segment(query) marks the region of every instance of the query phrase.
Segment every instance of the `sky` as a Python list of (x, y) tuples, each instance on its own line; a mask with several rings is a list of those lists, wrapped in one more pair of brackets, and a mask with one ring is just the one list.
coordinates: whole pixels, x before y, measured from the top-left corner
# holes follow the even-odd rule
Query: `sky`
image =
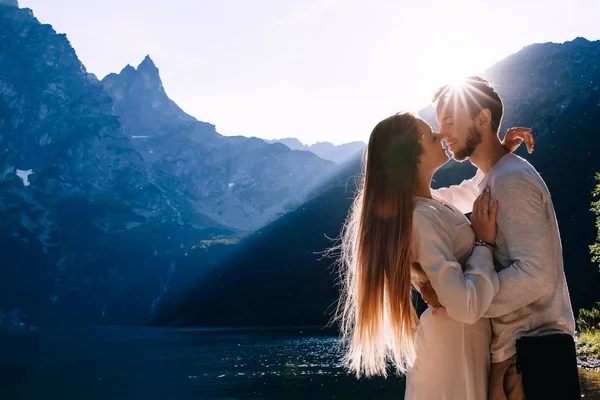
[(20, 7), (30, 7), (41, 22), (51, 24), (57, 32), (66, 34), (86, 68), (100, 78), (129, 64), (136, 67), (148, 53), (160, 70), (164, 87), (169, 97), (188, 113), (201, 120), (215, 124), (220, 134), (252, 136), (269, 139), (295, 137), (307, 145), (321, 140), (339, 144), (357, 140), (367, 141), (372, 128), (382, 119), (399, 111), (417, 111), (427, 105), (436, 88), (454, 79), (479, 73), (529, 44), (570, 41), (579, 36), (592, 40), (600, 40), (600, 26), (597, 22), (600, 6), (599, 0), (540, 1), (536, 0), (471, 0), (457, 1), (437, 0), (419, 1), (397, 0), (104, 0), (19, 0)]

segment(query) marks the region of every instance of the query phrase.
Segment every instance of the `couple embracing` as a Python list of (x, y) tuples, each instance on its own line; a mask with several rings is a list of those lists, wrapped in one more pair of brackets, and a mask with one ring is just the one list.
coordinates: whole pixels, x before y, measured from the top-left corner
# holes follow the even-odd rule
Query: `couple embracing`
[[(345, 349), (344, 365), (359, 376), (386, 375), (390, 362), (397, 372), (406, 374), (406, 399), (431, 400), (580, 399), (574, 340), (575, 325), (564, 270), (560, 235), (550, 193), (542, 178), (531, 164), (512, 152), (523, 142), (532, 152), (534, 143), (531, 130), (523, 128), (509, 129), (502, 142), (498, 136), (503, 114), (503, 102), (494, 87), (482, 78), (472, 77), (459, 84), (445, 85), (433, 96), (440, 131), (435, 133), (425, 121), (409, 113), (399, 113), (381, 121), (371, 133), (363, 165), (362, 181), (342, 233), (341, 257), (343, 290), (338, 310)], [(442, 143), (457, 161), (468, 160), (479, 169), (474, 177), (455, 186), (435, 190), (430, 188), (433, 174), (450, 159)], [(414, 288), (429, 305), (419, 318), (413, 303)]]

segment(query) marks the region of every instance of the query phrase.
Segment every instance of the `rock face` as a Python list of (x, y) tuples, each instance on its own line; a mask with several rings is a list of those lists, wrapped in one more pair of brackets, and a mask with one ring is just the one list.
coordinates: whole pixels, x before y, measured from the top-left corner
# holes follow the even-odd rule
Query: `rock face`
[(166, 282), (171, 280), (170, 264), (185, 269), (185, 260), (178, 260), (178, 248), (183, 253), (200, 240), (231, 232), (203, 215), (186, 213), (178, 197), (170, 195), (150, 181), (144, 160), (135, 148), (114, 111), (114, 104), (98, 80), (88, 73), (77, 57), (65, 35), (56, 34), (50, 25), (41, 25), (27, 9), (0, 6), (0, 160), (0, 252), (3, 256), (0, 295), (0, 309), (10, 312), (20, 307), (33, 323), (56, 324), (132, 323), (148, 320), (153, 301), (159, 298)]
[(297, 206), (308, 198), (314, 196), (317, 186), (333, 172), (335, 164), (305, 152), (293, 151), (280, 144), (270, 144), (260, 139), (241, 137), (226, 137), (217, 133), (214, 125), (199, 121), (184, 112), (165, 93), (157, 68), (149, 56), (136, 69), (128, 65), (118, 74), (111, 74), (101, 80), (107, 92), (114, 101), (115, 112), (122, 118), (124, 129), (146, 162), (150, 179), (163, 189), (184, 194), (195, 210), (230, 228), (249, 231), (256, 229)]
[(166, 294), (182, 288), (207, 271), (227, 253), (241, 231), (249, 231), (273, 219), (314, 193), (322, 176), (326, 178), (335, 165), (309, 153), (292, 151), (280, 144), (268, 144), (256, 138), (223, 137), (211, 126), (188, 115), (166, 96), (155, 65), (148, 56), (137, 69), (128, 66), (118, 75), (109, 75), (102, 83), (85, 69), (65, 35), (57, 34), (50, 25), (40, 24), (30, 10), (4, 5), (0, 4), (0, 216), (0, 253), (3, 259), (0, 280), (0, 311), (34, 324), (53, 325), (138, 324), (147, 321)]
[[(594, 173), (600, 170), (600, 137), (597, 131), (600, 124), (600, 64), (600, 42), (589, 42), (583, 38), (562, 44), (542, 44), (529, 46), (485, 71), (483, 75), (495, 83), (506, 104), (504, 127), (531, 126), (537, 136), (534, 154), (528, 155), (523, 147), (517, 153), (529, 160), (539, 171), (550, 189), (561, 232), (566, 275), (575, 312), (581, 307), (590, 308), (598, 299), (600, 272), (590, 259), (589, 246), (596, 237), (595, 218), (589, 210), (595, 185)], [(184, 302), (164, 302), (154, 321), (159, 324), (177, 321), (192, 325), (282, 325), (323, 325), (329, 322), (338, 297), (337, 274), (330, 266), (335, 259), (323, 259), (321, 252), (331, 246), (340, 231), (354, 192), (356, 179), (350, 179), (360, 174), (360, 163), (356, 160), (340, 173), (338, 184), (293, 212), (274, 222), (240, 243), (238, 250), (221, 264), (217, 272), (200, 281)], [(473, 175), (475, 169), (468, 163), (451, 163), (434, 176), (434, 187), (457, 183)], [(421, 112), (431, 124), (435, 125), (434, 111), (430, 108)]]

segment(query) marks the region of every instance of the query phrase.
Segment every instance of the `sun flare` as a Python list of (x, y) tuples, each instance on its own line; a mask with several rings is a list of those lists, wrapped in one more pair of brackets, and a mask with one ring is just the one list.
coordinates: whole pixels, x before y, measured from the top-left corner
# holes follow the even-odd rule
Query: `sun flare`
[(497, 101), (476, 87), (477, 84), (481, 82), (479, 78), (475, 77), (473, 78), (463, 78), (452, 81), (447, 85), (439, 97), (451, 98), (453, 103), (461, 104), (463, 107), (467, 107), (467, 99), (471, 100), (471, 102), (475, 107), (480, 108), (482, 107), (477, 98), (483, 96), (489, 100)]

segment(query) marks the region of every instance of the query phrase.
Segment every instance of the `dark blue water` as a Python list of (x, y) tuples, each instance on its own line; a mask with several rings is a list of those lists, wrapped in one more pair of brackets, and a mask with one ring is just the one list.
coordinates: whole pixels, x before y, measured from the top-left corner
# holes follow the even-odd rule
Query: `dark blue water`
[[(336, 338), (329, 333), (318, 329), (240, 330), (157, 329), (151, 328), (127, 329), (112, 329), (72, 331), (0, 332), (0, 399), (9, 399), (200, 399), (403, 399), (404, 381), (400, 378), (357, 380), (338, 367), (339, 356), (334, 349)], [(583, 374), (586, 399), (600, 399), (600, 374), (595, 374)]]

